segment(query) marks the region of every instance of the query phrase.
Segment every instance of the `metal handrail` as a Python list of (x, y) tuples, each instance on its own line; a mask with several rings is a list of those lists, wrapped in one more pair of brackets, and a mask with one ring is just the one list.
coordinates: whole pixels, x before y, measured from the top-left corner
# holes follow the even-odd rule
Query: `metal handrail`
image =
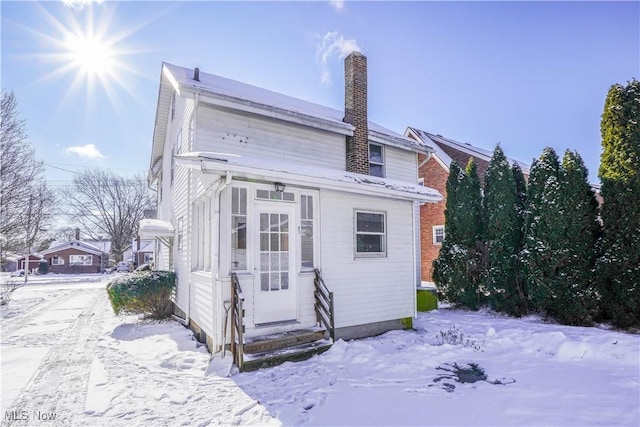
[(244, 313), (243, 304), (244, 298), (242, 290), (236, 273), (232, 272), (231, 275), (231, 299), (232, 303), (231, 312), (231, 351), (234, 358), (234, 363), (238, 366), (238, 370), (242, 368), (243, 360), (244, 342), (243, 338), (244, 328), (244, 321), (243, 323)]
[(314, 281), (315, 289), (314, 294), (316, 302), (314, 306), (317, 318), (317, 322), (322, 325), (328, 330), (331, 340), (335, 342), (334, 296), (333, 292), (330, 291), (326, 285), (318, 269), (314, 269), (315, 276)]

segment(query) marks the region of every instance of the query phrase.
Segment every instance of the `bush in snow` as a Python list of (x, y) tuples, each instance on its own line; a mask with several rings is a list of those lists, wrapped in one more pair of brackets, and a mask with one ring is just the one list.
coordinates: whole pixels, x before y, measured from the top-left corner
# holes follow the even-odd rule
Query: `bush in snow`
[(554, 150), (546, 147), (540, 158), (533, 163), (529, 181), (527, 203), (525, 248), (523, 256), (527, 273), (528, 292), (533, 308), (554, 318), (564, 324), (583, 325), (592, 323), (598, 308), (598, 295), (593, 277), (595, 254), (595, 243), (599, 227), (597, 220), (597, 202), (588, 180), (588, 172), (578, 153), (566, 151), (561, 165)]
[(162, 318), (171, 314), (172, 303), (171, 298), (176, 286), (176, 276), (174, 272), (166, 271), (142, 271), (116, 277), (107, 286), (107, 292), (115, 314), (127, 313), (134, 314), (143, 314), (148, 317), (155, 318)]
[(47, 261), (45, 260), (41, 260), (38, 265), (38, 274), (45, 275), (49, 273), (49, 265)]
[(482, 230), (482, 204), (480, 184), (475, 163), (470, 159), (466, 173), (453, 161), (450, 167), (450, 171), (446, 186), (447, 197), (445, 215), (445, 238), (438, 257), (434, 262), (433, 276), (442, 298), (453, 304), (476, 310), (484, 304), (484, 296), (480, 288), (481, 281), (484, 268), (483, 263), (484, 250), (481, 238)]
[(521, 273), (519, 253), (521, 249), (523, 238), (523, 222), (520, 196), (516, 187), (515, 174), (501, 148), (497, 146), (489, 163), (484, 178), (484, 237), (487, 248), (487, 268), (485, 278), (485, 285), (490, 306), (495, 310), (518, 316), (525, 315), (527, 308), (523, 279)]
[(603, 225), (603, 235), (599, 245), (601, 255), (596, 264), (603, 298), (602, 304), (606, 315), (613, 320), (616, 325), (623, 327), (640, 326), (640, 81), (634, 79), (625, 86), (616, 84), (611, 87), (606, 99), (601, 122), (602, 145), (603, 149), (599, 174), (601, 181), (601, 194), (604, 200), (601, 210), (601, 217)]
[(446, 344), (455, 345), (461, 345), (465, 347), (470, 347), (477, 351), (484, 351), (484, 342), (479, 342), (469, 335), (465, 334), (461, 331), (455, 326), (451, 326), (447, 331), (441, 331), (436, 335), (437, 345), (442, 345)]
[(16, 290), (24, 285), (24, 281), (18, 278), (9, 277), (0, 279), (0, 305), (4, 308), (8, 305), (11, 300), (13, 294)]

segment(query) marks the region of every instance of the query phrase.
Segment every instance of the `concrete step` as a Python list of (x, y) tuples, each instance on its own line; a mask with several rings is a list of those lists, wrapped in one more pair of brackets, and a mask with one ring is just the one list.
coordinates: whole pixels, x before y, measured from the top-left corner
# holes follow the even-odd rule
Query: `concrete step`
[(280, 333), (254, 337), (245, 337), (244, 354), (254, 354), (270, 352), (296, 346), (302, 344), (310, 343), (324, 339), (326, 330), (319, 328), (307, 329), (291, 331)]
[(325, 338), (311, 342), (308, 342), (284, 348), (256, 353), (245, 354), (243, 365), (241, 371), (245, 372), (279, 365), (287, 361), (301, 361), (311, 358), (313, 355), (322, 353), (328, 350), (332, 345), (332, 341)]

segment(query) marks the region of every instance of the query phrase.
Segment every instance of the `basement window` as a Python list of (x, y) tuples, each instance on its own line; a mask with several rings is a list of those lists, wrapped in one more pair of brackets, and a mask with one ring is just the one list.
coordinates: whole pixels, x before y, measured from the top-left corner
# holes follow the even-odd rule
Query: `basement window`
[(370, 175), (380, 177), (385, 177), (384, 168), (384, 148), (382, 145), (374, 144), (369, 144), (369, 163)]

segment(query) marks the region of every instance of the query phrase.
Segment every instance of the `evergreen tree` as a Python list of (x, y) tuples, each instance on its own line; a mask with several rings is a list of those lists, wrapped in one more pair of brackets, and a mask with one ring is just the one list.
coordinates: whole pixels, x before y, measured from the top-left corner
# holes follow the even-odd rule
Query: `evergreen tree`
[(524, 243), (525, 227), (524, 229), (526, 207), (527, 189), (527, 183), (521, 168), (516, 162), (512, 166), (512, 173), (515, 185), (517, 198), (516, 205), (516, 209), (518, 213), (519, 231), (520, 229), (519, 246), (517, 249), (518, 257), (516, 261), (516, 276), (518, 289), (521, 289), (525, 298), (525, 308), (528, 312), (527, 302), (528, 296), (527, 286), (522, 257), (524, 247)]
[(479, 308), (481, 304), (480, 295), (478, 291), (481, 264), (479, 260), (477, 247), (480, 241), (481, 225), (481, 195), (479, 181), (475, 164), (471, 161), (466, 170), (471, 172), (472, 176), (467, 175), (456, 163), (452, 162), (448, 179), (446, 185), (447, 197), (445, 215), (445, 238), (438, 257), (434, 262), (434, 279), (443, 298), (452, 303), (473, 309)]
[(551, 295), (557, 273), (556, 252), (561, 246), (562, 232), (562, 221), (560, 207), (559, 158), (552, 148), (548, 147), (543, 150), (541, 157), (532, 163), (527, 190), (527, 197), (525, 217), (525, 232), (524, 247), (522, 255), (528, 288), (528, 296), (531, 308), (544, 311), (548, 308), (547, 298)]
[(579, 154), (566, 150), (560, 169), (560, 188), (559, 211), (562, 227), (560, 244), (554, 254), (556, 264), (558, 268), (554, 281), (555, 285), (545, 297), (545, 310), (563, 324), (586, 325), (592, 322), (598, 306), (598, 297), (593, 276), (595, 260), (595, 244), (599, 227), (597, 220), (597, 202), (593, 191), (588, 181), (588, 172)]
[(490, 306), (495, 310), (518, 316), (525, 314), (526, 310), (526, 298), (519, 279), (519, 251), (522, 245), (522, 224), (520, 204), (521, 200), (517, 192), (514, 174), (501, 148), (497, 146), (489, 163), (484, 179), (484, 207), (485, 229), (484, 237), (487, 247), (487, 267), (485, 284)]
[(601, 218), (603, 225), (603, 235), (599, 245), (601, 254), (597, 264), (602, 296), (602, 306), (606, 314), (620, 327), (640, 326), (640, 82), (634, 79), (625, 86), (618, 84), (611, 86), (606, 99), (601, 123), (602, 143), (603, 149), (599, 174), (601, 181), (601, 194), (604, 200), (601, 210)]

